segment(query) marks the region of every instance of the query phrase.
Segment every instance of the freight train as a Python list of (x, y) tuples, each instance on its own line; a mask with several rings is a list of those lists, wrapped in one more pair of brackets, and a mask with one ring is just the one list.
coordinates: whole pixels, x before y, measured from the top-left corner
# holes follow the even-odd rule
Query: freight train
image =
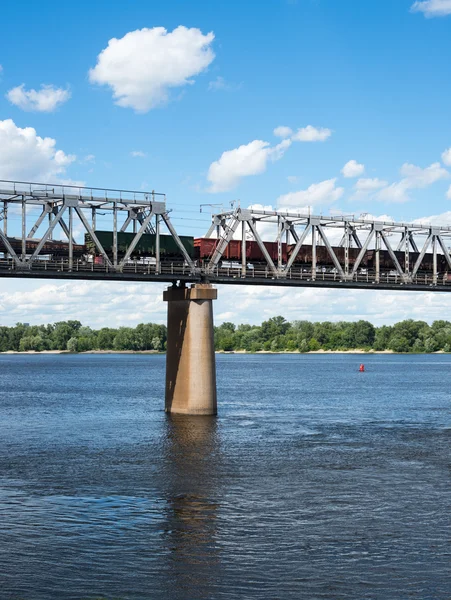
[[(208, 238), (194, 238), (190, 236), (179, 236), (188, 255), (200, 265), (209, 261), (213, 255), (218, 243), (218, 239)], [(160, 256), (162, 261), (174, 262), (185, 260), (172, 235), (160, 235)], [(142, 259), (156, 256), (156, 236), (152, 234), (143, 234), (132, 252), (131, 259)], [(68, 241), (47, 240), (39, 254), (59, 259), (68, 256)], [(85, 244), (73, 244), (73, 254), (75, 258), (81, 258), (87, 260), (100, 254), (90, 234), (85, 234)], [(242, 263), (242, 245), (240, 240), (230, 240), (224, 251), (220, 264)], [(246, 263), (254, 267), (266, 267), (266, 261), (256, 241), (248, 240), (246, 244)], [(310, 270), (312, 263), (312, 245), (302, 245), (293, 263), (293, 268)], [(333, 270), (335, 266), (325, 246), (318, 245), (316, 249), (316, 267)], [(136, 235), (128, 232), (117, 232), (117, 251), (119, 259), (124, 256)], [(113, 250), (113, 232), (97, 230), (95, 234), (107, 254), (112, 258)], [(374, 272), (376, 263), (376, 253), (374, 249), (368, 249), (365, 254), (358, 268)], [(380, 250), (379, 258), (381, 271), (389, 271), (394, 269), (394, 264), (387, 250)], [(281, 247), (281, 263), (286, 264), (295, 249), (296, 245), (283, 243)], [(278, 242), (264, 242), (265, 247), (274, 264), (278, 262)], [(420, 272), (431, 272), (433, 268), (433, 253), (426, 253), (421, 264)], [(348, 248), (349, 267), (352, 269), (360, 252), (360, 248)], [(443, 254), (437, 254), (437, 268), (439, 272), (449, 271), (447, 262)], [(20, 238), (9, 237), (9, 243), (18, 255), (22, 253), (22, 243)], [(39, 243), (39, 239), (28, 239), (26, 247), (27, 254), (33, 253)], [(345, 251), (344, 247), (333, 247), (340, 264), (344, 265)], [(410, 251), (409, 256), (410, 269), (416, 263), (419, 253)], [(404, 267), (405, 255), (404, 251), (396, 251), (395, 254), (400, 265)], [(0, 239), (0, 252), (8, 251)]]
[[(218, 240), (210, 238), (196, 238), (194, 242), (194, 258), (207, 261), (213, 256)], [(256, 241), (246, 241), (246, 263), (267, 265), (265, 259)], [(242, 262), (242, 249), (241, 240), (231, 240), (223, 253), (223, 260)], [(302, 245), (293, 263), (293, 267), (312, 267), (312, 245)], [(325, 246), (317, 245), (316, 250), (316, 263), (318, 267), (334, 269), (334, 264), (328, 251)], [(376, 253), (375, 249), (369, 249), (365, 253), (360, 263), (359, 268), (370, 270), (376, 270)], [(380, 270), (389, 271), (394, 269), (394, 264), (387, 250), (380, 250), (379, 254)], [(296, 244), (289, 244), (281, 243), (281, 255), (282, 263), (286, 264), (295, 250)], [(277, 265), (278, 257), (278, 242), (264, 242), (265, 247), (273, 262)], [(433, 268), (433, 253), (426, 253), (421, 264), (421, 271), (431, 272)], [(360, 248), (348, 248), (349, 267), (352, 269), (360, 253)], [(443, 272), (449, 270), (444, 254), (437, 254), (437, 270)], [(334, 253), (342, 266), (345, 261), (345, 247), (333, 247)], [(419, 257), (419, 252), (409, 252), (409, 263), (411, 270)], [(395, 251), (394, 253), (399, 263), (403, 268), (405, 260), (405, 251)]]
[[(68, 256), (68, 242), (59, 240), (47, 240), (42, 247), (40, 254), (42, 256), (51, 256), (55, 258), (63, 258)], [(14, 237), (8, 237), (8, 242), (17, 255), (22, 255), (22, 238)], [(33, 254), (41, 240), (33, 238), (26, 238), (26, 251), (27, 255)], [(85, 245), (81, 244), (73, 244), (73, 256), (76, 258), (80, 258), (86, 255), (87, 249)], [(8, 252), (1, 238), (0, 240), (0, 252), (3, 253)]]

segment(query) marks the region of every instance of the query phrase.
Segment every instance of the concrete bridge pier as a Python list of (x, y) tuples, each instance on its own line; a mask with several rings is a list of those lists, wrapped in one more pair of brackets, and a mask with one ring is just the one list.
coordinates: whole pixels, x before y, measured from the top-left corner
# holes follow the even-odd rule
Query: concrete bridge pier
[(213, 324), (213, 300), (217, 298), (217, 290), (209, 284), (193, 284), (189, 289), (182, 284), (178, 287), (170, 287), (163, 293), (163, 299), (168, 302), (165, 409), (172, 414), (201, 415), (217, 415), (216, 377)]

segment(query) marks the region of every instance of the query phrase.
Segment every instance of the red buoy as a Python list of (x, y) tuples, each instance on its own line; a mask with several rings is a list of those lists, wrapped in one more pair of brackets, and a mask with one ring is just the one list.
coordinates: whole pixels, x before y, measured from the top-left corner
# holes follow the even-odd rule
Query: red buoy
[(361, 365), (360, 363), (359, 372), (365, 372), (365, 367), (363, 363)]

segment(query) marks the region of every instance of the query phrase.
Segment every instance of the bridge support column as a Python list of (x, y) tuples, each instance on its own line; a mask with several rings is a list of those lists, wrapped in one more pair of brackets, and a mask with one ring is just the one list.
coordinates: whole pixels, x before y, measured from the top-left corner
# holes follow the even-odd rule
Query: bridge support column
[(171, 287), (164, 292), (163, 299), (168, 302), (168, 317), (165, 407), (166, 412), (191, 415), (215, 415), (217, 411), (216, 380), (213, 322), (213, 300), (217, 298), (217, 291), (209, 284), (195, 284), (190, 287)]

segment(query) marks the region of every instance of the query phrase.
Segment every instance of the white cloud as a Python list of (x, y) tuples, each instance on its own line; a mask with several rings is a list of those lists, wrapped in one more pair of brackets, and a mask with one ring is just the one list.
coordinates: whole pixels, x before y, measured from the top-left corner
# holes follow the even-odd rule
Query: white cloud
[(208, 85), (208, 90), (211, 91), (227, 90), (229, 87), (227, 83), (223, 77), (221, 76), (217, 76), (215, 80), (210, 81)]
[(90, 154), (82, 158), (79, 162), (82, 164), (95, 164), (95, 156), (96, 155)]
[[(4, 321), (12, 324), (17, 321), (25, 321), (33, 323), (48, 323), (69, 319), (77, 319), (88, 325), (95, 327), (129, 325), (135, 325), (140, 322), (165, 322), (165, 308), (162, 299), (163, 284), (157, 284), (152, 290), (148, 304), (143, 302), (146, 291), (145, 284), (106, 282), (51, 282), (37, 285), (28, 281), (26, 286), (10, 285), (7, 292), (0, 292), (0, 304), (10, 315)], [(95, 298), (96, 307), (92, 306), (87, 300)]]
[(436, 215), (432, 215), (421, 217), (412, 221), (413, 224), (418, 224), (422, 225), (425, 224), (447, 226), (451, 226), (451, 211), (445, 211), (447, 212)]
[(60, 180), (58, 176), (64, 174), (68, 166), (77, 158), (73, 155), (69, 155), (62, 151), (56, 149), (56, 140), (48, 137), (44, 138), (38, 136), (36, 130), (31, 127), (21, 128), (16, 126), (12, 119), (0, 121), (0, 179), (41, 181)]
[(308, 127), (298, 129), (296, 133), (292, 137), (292, 141), (311, 142), (324, 141), (328, 139), (332, 134), (331, 130), (327, 128), (316, 128), (310, 125), (306, 126)]
[(444, 16), (451, 15), (451, 0), (420, 0), (415, 2), (411, 7), (411, 12), (421, 12), (428, 18)]
[(406, 163), (401, 167), (400, 172), (403, 177), (400, 181), (394, 183), (380, 190), (376, 195), (376, 199), (387, 202), (402, 203), (410, 200), (409, 191), (413, 189), (421, 189), (427, 187), (440, 180), (449, 178), (449, 172), (441, 166), (438, 161), (425, 168), (422, 168), (412, 164)]
[(442, 162), (447, 166), (451, 166), (451, 147), (450, 147), (442, 153), (441, 158), (442, 158)]
[(344, 166), (341, 172), (345, 178), (353, 178), (358, 177), (364, 173), (365, 169), (364, 165), (359, 163), (355, 160), (349, 160)]
[(179, 26), (171, 32), (162, 27), (146, 28), (130, 32), (120, 39), (114, 38), (110, 39), (106, 48), (98, 55), (96, 66), (89, 71), (89, 78), (92, 83), (111, 86), (116, 104), (123, 107), (130, 107), (139, 112), (146, 112), (168, 101), (171, 89), (193, 83), (193, 77), (206, 69), (215, 58), (211, 45), (215, 35), (211, 32), (205, 35), (198, 29)]
[(291, 136), (292, 136), (293, 132), (291, 128), (286, 126), (279, 126), (275, 128), (273, 132), (276, 137), (287, 138)]
[(295, 183), (299, 180), (298, 176), (288, 176), (287, 179), (290, 183)]
[(331, 204), (341, 198), (344, 193), (344, 188), (340, 187), (336, 187), (336, 178), (331, 179), (310, 185), (306, 190), (301, 190), (296, 192), (292, 192), (280, 196), (277, 201), (278, 206), (285, 208), (294, 207), (302, 209), (311, 206), (316, 206), (324, 204)]
[(426, 187), (441, 179), (445, 179), (449, 177), (448, 171), (442, 167), (438, 161), (425, 168), (422, 168), (412, 164), (406, 163), (402, 165), (400, 172), (403, 177), (408, 180), (410, 187), (415, 188), (421, 188)]
[(137, 151), (133, 151), (130, 153), (132, 157), (136, 157), (143, 158), (147, 156), (147, 154), (146, 153), (142, 151), (136, 150)]
[[(451, 311), (451, 295), (438, 293), (349, 290), (345, 289), (339, 291), (317, 288), (287, 288), (272, 286), (224, 286), (218, 286), (218, 298), (214, 307), (216, 323), (224, 320), (239, 323), (259, 324), (264, 320), (279, 314), (290, 320), (333, 321), (366, 319), (377, 325), (389, 324), (409, 318), (431, 321), (440, 319)], [(11, 279), (4, 279), (0, 293), (0, 305), (3, 310), (2, 324), (11, 326), (21, 320), (32, 324), (51, 323), (59, 320), (76, 319), (89, 326), (96, 328), (105, 327), (134, 326), (141, 322), (166, 323), (166, 307), (162, 299), (162, 291), (168, 285), (124, 282), (41, 282), (37, 280), (22, 281)]]
[(284, 140), (279, 144), (273, 147), (267, 142), (260, 140), (256, 140), (232, 150), (225, 151), (218, 160), (212, 163), (209, 168), (207, 178), (211, 185), (208, 191), (215, 193), (227, 191), (235, 187), (239, 182), (242, 177), (260, 174), (266, 170), (268, 161), (275, 161), (280, 159), (286, 150), (291, 144), (291, 140)]
[(241, 88), (241, 84), (231, 83), (227, 81), (221, 76), (217, 76), (215, 80), (210, 81), (208, 85), (208, 91), (231, 91), (236, 90)]
[(398, 181), (400, 182), (393, 183), (379, 191), (377, 195), (376, 194), (376, 199), (386, 202), (395, 203), (402, 203), (407, 202), (411, 199), (408, 193), (410, 188), (409, 184), (404, 180)]
[(39, 91), (32, 89), (26, 91), (24, 83), (8, 91), (6, 95), (7, 99), (13, 104), (25, 111), (36, 112), (52, 112), (62, 104), (70, 99), (72, 93), (67, 89), (57, 88), (52, 85), (42, 85)]
[(355, 184), (355, 189), (359, 192), (370, 192), (379, 189), (388, 185), (387, 181), (376, 178), (360, 178)]
[(451, 186), (450, 186), (447, 192), (447, 198), (451, 200)]

